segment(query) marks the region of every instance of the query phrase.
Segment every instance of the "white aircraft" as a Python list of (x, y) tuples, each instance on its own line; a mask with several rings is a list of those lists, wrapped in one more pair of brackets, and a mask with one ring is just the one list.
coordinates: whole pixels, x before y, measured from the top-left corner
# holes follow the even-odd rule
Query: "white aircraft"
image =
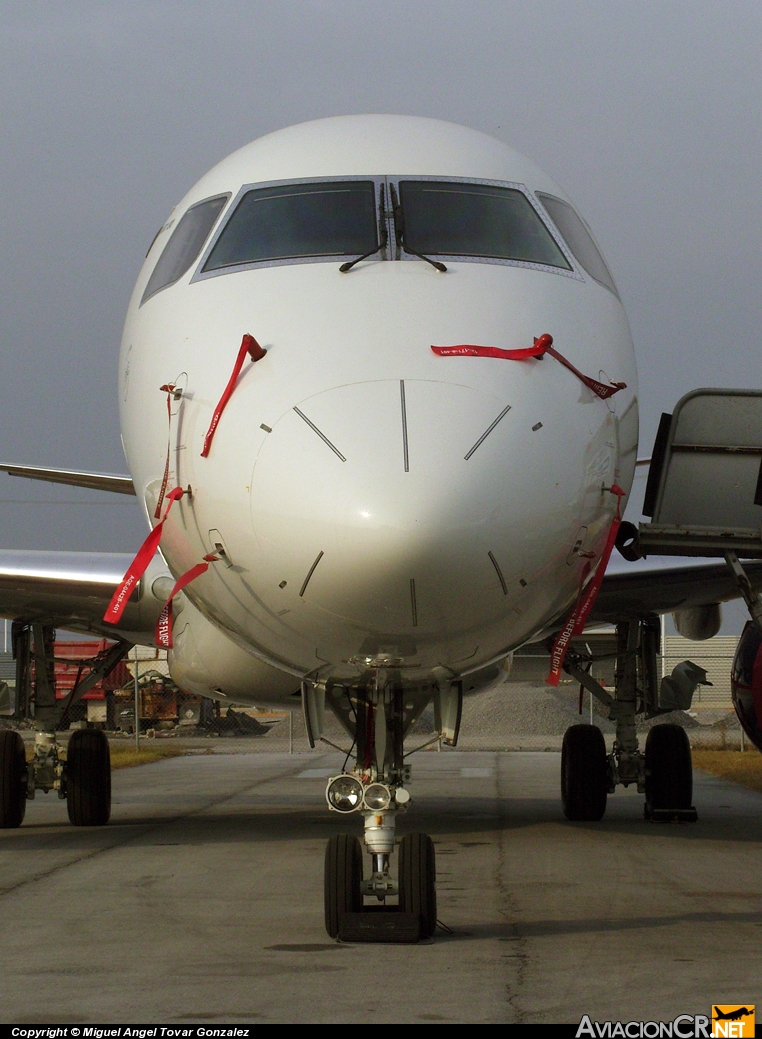
[[(0, 826), (19, 825), (34, 789), (57, 789), (75, 825), (103, 824), (110, 811), (108, 746), (100, 730), (74, 732), (64, 761), (53, 734), (63, 710), (50, 689), (50, 634), (56, 626), (116, 637), (118, 646), (97, 668), (93, 681), (136, 643), (168, 645), (171, 676), (185, 690), (228, 702), (293, 706), (301, 696), (312, 742), (320, 739), (325, 708), (334, 712), (353, 740), (354, 768), (328, 782), (328, 807), (363, 817), (372, 873), (364, 880), (360, 841), (350, 834), (331, 838), (326, 857), (326, 927), (336, 937), (347, 914), (362, 912), (364, 897), (399, 896), (398, 920), (413, 918), (416, 935), (431, 935), (437, 922), (433, 844), (425, 834), (409, 834), (400, 843), (398, 880), (390, 872), (396, 813), (409, 805), (402, 741), (431, 701), (444, 742), (457, 742), (462, 696), (504, 679), (515, 649), (557, 635), (555, 664), (585, 673), (579, 655), (563, 658), (565, 619), (577, 601), (576, 624), (605, 620), (619, 624), (621, 662), (654, 648), (654, 614), (702, 607), (737, 594), (723, 564), (637, 565), (609, 572), (593, 605), (635, 470), (638, 432), (636, 366), (627, 319), (610, 272), (587, 226), (560, 187), (530, 161), (489, 136), (447, 123), (410, 117), (360, 116), (320, 120), (273, 133), (233, 153), (201, 179), (175, 208), (152, 242), (129, 305), (118, 367), (122, 436), (130, 477), (4, 465), (15, 474), (137, 495), (153, 532), (139, 556), (0, 552), (0, 613), (13, 619), (22, 697), (35, 658), (36, 757), (27, 769), (19, 735), (0, 731)], [(599, 819), (616, 782), (637, 782), (655, 808), (690, 809), (690, 755), (682, 728), (667, 725), (646, 771), (635, 733), (636, 683), (625, 676), (616, 687), (617, 748), (608, 758), (599, 728), (575, 725), (565, 739), (562, 774), (563, 805), (569, 819)], [(591, 590), (580, 617), (581, 587)]]

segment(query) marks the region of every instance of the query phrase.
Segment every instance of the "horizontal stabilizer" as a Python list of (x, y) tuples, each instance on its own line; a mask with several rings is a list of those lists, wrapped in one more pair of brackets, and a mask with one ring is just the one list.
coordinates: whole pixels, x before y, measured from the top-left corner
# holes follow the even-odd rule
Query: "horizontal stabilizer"
[(13, 476), (17, 476), (49, 482), (64, 484), (102, 491), (107, 491), (135, 496), (135, 490), (132, 478), (128, 475), (83, 472), (52, 468), (4, 464), (0, 464), (0, 471), (4, 471)]

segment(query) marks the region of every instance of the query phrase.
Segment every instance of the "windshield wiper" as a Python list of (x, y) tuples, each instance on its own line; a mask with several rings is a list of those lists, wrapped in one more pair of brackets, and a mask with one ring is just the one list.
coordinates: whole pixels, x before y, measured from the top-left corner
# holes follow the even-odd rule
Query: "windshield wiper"
[(447, 272), (446, 265), (408, 247), (405, 241), (405, 226), (404, 211), (402, 206), (398, 199), (396, 189), (392, 183), (391, 189), (393, 212), (397, 245), (405, 252), (424, 260), (440, 272)]
[(351, 261), (345, 262), (339, 267), (339, 271), (343, 273), (349, 272), (356, 264), (386, 248), (388, 241), (388, 233), (386, 221), (384, 194), (384, 188), (382, 184), (379, 193), (379, 212), (380, 234), (379, 233), (380, 244), (376, 247)]

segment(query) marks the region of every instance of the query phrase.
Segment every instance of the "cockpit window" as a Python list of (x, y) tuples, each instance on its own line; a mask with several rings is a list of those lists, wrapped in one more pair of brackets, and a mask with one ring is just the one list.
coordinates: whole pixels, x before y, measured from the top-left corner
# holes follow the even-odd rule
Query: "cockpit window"
[(618, 297), (616, 286), (604, 260), (592, 237), (579, 216), (569, 204), (554, 196), (537, 192), (537, 196), (550, 215), (575, 258), (588, 274)]
[(292, 259), (354, 256), (374, 250), (378, 244), (377, 237), (375, 186), (373, 181), (340, 181), (321, 183), (291, 184), (250, 190), (244, 194), (213, 247), (203, 267), (203, 273), (240, 265), (283, 261)]
[(532, 263), (572, 270), (570, 264), (524, 193), (515, 189), (476, 183), (441, 182), (418, 180), (401, 180), (399, 184), (401, 205), (404, 219), (404, 244), (411, 250), (426, 255), (474, 257)]
[(168, 241), (149, 279), (141, 300), (141, 305), (158, 292), (176, 282), (186, 273), (198, 256), (229, 196), (226, 194), (205, 200), (192, 206), (182, 217)]

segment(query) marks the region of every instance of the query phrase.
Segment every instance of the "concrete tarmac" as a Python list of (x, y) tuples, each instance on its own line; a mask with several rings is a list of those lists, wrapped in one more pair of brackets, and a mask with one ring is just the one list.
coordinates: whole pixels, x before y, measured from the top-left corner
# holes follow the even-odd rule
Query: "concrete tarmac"
[(275, 1022), (577, 1022), (584, 1013), (596, 1020), (671, 1019), (680, 1013), (709, 1014), (711, 1003), (762, 1003), (762, 869), (762, 796), (696, 772), (697, 825), (652, 824), (642, 821), (642, 797), (627, 791), (611, 797), (605, 819), (599, 824), (569, 824), (560, 813), (558, 753), (478, 753), (451, 751), (413, 757), (412, 809), (400, 821), (399, 831), (429, 831), (437, 846), (439, 918), (453, 931), (416, 946), (339, 945), (329, 940), (323, 928), (322, 875), (325, 840), (332, 833), (353, 828), (324, 807), (324, 777), (337, 771), (339, 755), (251, 753), (193, 755), (115, 772), (112, 823), (105, 828), (75, 829), (68, 824), (65, 805), (49, 794), (30, 803), (21, 829), (0, 831), (0, 1021), (17, 1023), (94, 1023), (231, 1024)]

